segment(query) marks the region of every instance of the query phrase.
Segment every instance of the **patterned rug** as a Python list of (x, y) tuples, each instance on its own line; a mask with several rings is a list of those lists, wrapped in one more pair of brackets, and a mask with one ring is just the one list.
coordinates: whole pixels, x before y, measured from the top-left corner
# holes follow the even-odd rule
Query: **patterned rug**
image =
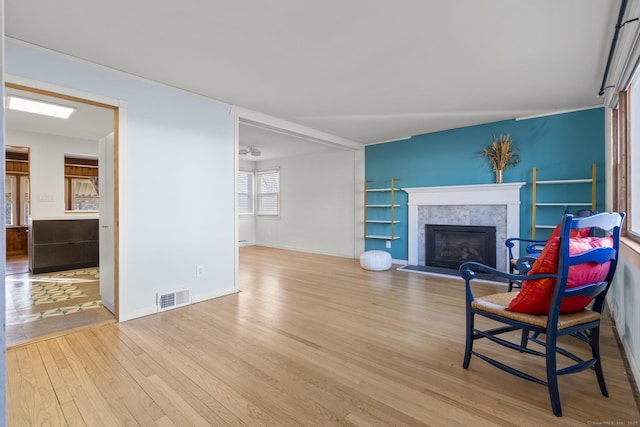
[[(11, 318), (7, 315), (7, 324), (15, 324), (26, 323), (71, 314), (102, 307), (101, 299), (94, 297), (99, 296), (99, 268), (87, 268), (83, 269), (32, 275), (27, 278), (10, 277), (6, 278), (7, 285), (23, 289), (23, 292), (13, 292), (16, 315)], [(72, 300), (79, 300), (74, 304), (63, 303)]]
[(32, 284), (31, 297), (34, 305), (37, 305), (83, 297), (87, 295), (73, 283), (62, 283), (64, 282), (57, 283), (53, 283), (36, 283)]
[(71, 306), (57, 308), (38, 312), (27, 315), (21, 315), (20, 317), (21, 323), (26, 323), (38, 320), (42, 320), (58, 316), (76, 313), (88, 310), (102, 307), (101, 299), (96, 301), (91, 301), (86, 303), (82, 303)]

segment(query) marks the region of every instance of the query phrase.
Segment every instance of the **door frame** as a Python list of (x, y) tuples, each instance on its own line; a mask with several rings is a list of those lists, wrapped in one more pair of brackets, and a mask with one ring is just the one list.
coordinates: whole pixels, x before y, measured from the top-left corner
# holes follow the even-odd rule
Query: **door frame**
[(119, 168), (120, 152), (119, 147), (122, 107), (122, 101), (111, 99), (98, 95), (79, 91), (74, 89), (57, 86), (36, 81), (5, 75), (5, 87), (28, 92), (76, 102), (108, 109), (113, 111), (114, 157), (113, 185), (114, 239), (114, 257), (113, 261), (114, 277), (114, 316), (116, 321), (120, 322), (120, 288), (119, 284), (120, 270), (119, 248), (120, 244), (119, 222), (120, 217), (119, 176)]

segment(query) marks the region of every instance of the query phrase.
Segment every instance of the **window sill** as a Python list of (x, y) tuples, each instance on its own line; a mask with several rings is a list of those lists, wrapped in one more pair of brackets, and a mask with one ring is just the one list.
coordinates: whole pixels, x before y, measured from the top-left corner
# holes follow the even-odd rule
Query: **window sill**
[(640, 243), (634, 240), (627, 237), (621, 237), (621, 248), (620, 255), (640, 270)]

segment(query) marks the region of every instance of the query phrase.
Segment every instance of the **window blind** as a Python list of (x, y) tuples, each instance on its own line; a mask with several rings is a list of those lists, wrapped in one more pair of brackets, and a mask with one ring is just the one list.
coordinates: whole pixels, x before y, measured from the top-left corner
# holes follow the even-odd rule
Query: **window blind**
[(239, 214), (253, 214), (253, 191), (252, 193), (253, 174), (252, 172), (244, 171), (240, 171), (238, 177), (238, 210)]
[(258, 172), (256, 176), (257, 180), (257, 211), (258, 215), (279, 215), (279, 170), (271, 170)]

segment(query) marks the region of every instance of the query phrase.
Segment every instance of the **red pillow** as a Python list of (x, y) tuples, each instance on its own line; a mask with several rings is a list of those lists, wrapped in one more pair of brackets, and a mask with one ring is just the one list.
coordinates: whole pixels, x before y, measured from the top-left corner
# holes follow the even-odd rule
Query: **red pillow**
[[(550, 278), (524, 281), (521, 291), (510, 303), (506, 310), (532, 314), (548, 314), (556, 279)], [(586, 263), (570, 267), (567, 281), (566, 290), (586, 284), (603, 281), (608, 274), (610, 261), (602, 264), (592, 263)], [(548, 273), (556, 273), (558, 268), (559, 248), (559, 237), (555, 237), (549, 240), (538, 258), (534, 263), (528, 275)], [(571, 255), (579, 254), (593, 248), (602, 247), (613, 247), (613, 241), (611, 237), (582, 237), (580, 238), (571, 238), (569, 244), (569, 251)], [(584, 296), (564, 298), (560, 309), (560, 313), (569, 313), (581, 310), (589, 304), (593, 298)]]

